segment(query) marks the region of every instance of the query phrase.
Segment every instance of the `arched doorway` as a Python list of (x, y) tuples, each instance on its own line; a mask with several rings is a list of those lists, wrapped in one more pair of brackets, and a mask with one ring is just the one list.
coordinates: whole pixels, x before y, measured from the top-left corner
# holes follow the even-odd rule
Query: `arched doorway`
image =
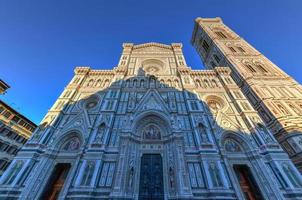
[(45, 190), (42, 195), (41, 199), (48, 200), (54, 200), (58, 199), (58, 197), (64, 185), (65, 181), (70, 169), (71, 165), (68, 163), (60, 163), (56, 165), (51, 176), (48, 181), (46, 185)]
[(163, 165), (167, 163), (166, 157), (166, 153), (165, 142), (167, 142), (169, 129), (169, 125), (163, 117), (154, 114), (152, 114), (143, 117), (137, 121), (137, 125), (135, 131), (136, 135), (140, 137), (140, 165), (138, 177), (138, 200), (164, 200), (165, 196), (165, 191), (168, 177), (163, 175), (167, 170), (166, 166)]
[(248, 166), (244, 165), (234, 165), (233, 167), (236, 174), (236, 176), (240, 185), (241, 190), (246, 200), (261, 200), (263, 199), (260, 192), (258, 187), (252, 175)]
[(60, 149), (59, 154), (58, 154), (56, 159), (56, 163), (47, 181), (40, 199), (51, 200), (55, 200), (59, 199), (63, 189), (66, 183), (67, 178), (72, 165), (67, 161), (65, 160), (60, 162), (60, 153), (75, 153), (79, 151), (81, 145), (81, 141), (77, 135), (77, 133), (71, 133), (63, 139), (61, 145), (59, 145)]
[(244, 199), (249, 200), (262, 200), (264, 199), (259, 188), (256, 180), (257, 176), (254, 176), (251, 170), (253, 166), (247, 156), (246, 153), (250, 148), (247, 142), (243, 138), (239, 136), (235, 133), (228, 133), (226, 138), (225, 136), (223, 140), (223, 145), (225, 152), (226, 156), (231, 160), (230, 163), (233, 169), (234, 174), (239, 184), (240, 189)]

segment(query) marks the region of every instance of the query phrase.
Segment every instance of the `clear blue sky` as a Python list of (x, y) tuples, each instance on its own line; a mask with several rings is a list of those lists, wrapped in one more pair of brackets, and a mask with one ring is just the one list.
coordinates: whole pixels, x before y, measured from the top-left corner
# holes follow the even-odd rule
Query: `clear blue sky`
[(190, 44), (190, 40), (193, 27), (193, 20), (197, 17), (213, 17), (220, 16), (226, 24), (289, 74), (301, 83), (302, 79), (302, 23), (302, 1), (286, 0), (281, 1), (275, 0), (244, 1), (238, 0), (197, 0), (169, 1), (165, 0), (135, 1), (118, 1), (92, 0), (82, 1), (68, 0), (31, 1), (0, 0), (0, 78), (6, 81), (11, 87), (5, 96), (0, 97), (16, 109), (38, 124), (72, 77), (74, 67), (83, 65), (98, 69), (110, 69), (117, 65), (123, 42), (143, 43), (153, 41), (169, 44), (173, 42), (182, 42), (185, 56), (188, 64), (194, 69), (204, 68), (196, 53)]

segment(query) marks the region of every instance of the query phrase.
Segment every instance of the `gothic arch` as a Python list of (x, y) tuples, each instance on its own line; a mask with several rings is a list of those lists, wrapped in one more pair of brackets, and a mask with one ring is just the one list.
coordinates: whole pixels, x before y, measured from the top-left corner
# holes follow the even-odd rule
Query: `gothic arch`
[(133, 128), (132, 129), (134, 134), (139, 135), (140, 133), (143, 129), (145, 127), (149, 124), (153, 124), (158, 128), (161, 130), (161, 137), (162, 139), (165, 135), (169, 135), (170, 133), (171, 128), (169, 118), (164, 114), (157, 111), (147, 111), (143, 113), (138, 115), (134, 120), (133, 124)]
[(79, 141), (79, 146), (78, 150), (80, 149), (84, 142), (84, 138), (82, 134), (77, 130), (71, 130), (67, 132), (62, 135), (56, 139), (56, 142), (54, 144), (55, 149), (59, 149), (63, 148), (63, 145), (67, 143), (66, 142), (74, 138), (77, 138)]
[(222, 134), (220, 142), (220, 147), (222, 147), (225, 151), (225, 144), (227, 140), (232, 140), (237, 144), (238, 144), (242, 151), (240, 152), (244, 153), (249, 151), (253, 149), (253, 148), (248, 140), (242, 133), (238, 133), (231, 131), (227, 131)]

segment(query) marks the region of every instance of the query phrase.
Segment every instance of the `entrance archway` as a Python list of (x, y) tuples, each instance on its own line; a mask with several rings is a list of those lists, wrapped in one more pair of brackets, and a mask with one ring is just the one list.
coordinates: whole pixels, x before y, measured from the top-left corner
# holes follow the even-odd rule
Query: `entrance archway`
[(60, 193), (63, 187), (68, 174), (71, 166), (69, 163), (60, 163), (56, 165), (54, 170), (53, 171), (51, 176), (48, 181), (46, 185), (45, 190), (42, 195), (41, 199), (50, 200), (54, 200), (58, 199)]
[(234, 165), (233, 167), (237, 177), (242, 193), (243, 193), (246, 200), (263, 200), (263, 198), (253, 176), (252, 175), (249, 168), (245, 165)]

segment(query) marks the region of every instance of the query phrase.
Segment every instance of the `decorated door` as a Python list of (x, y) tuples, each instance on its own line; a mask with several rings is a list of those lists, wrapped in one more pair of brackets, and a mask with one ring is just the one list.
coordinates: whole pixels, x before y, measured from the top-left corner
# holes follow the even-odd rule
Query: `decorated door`
[(70, 168), (70, 164), (57, 164), (45, 188), (44, 194), (42, 195), (42, 199), (49, 200), (57, 200), (60, 193), (63, 187), (67, 176)]
[(160, 154), (144, 154), (141, 159), (141, 164), (139, 192), (139, 200), (163, 200), (164, 198), (163, 174), (162, 159), (162, 158)]
[(246, 200), (261, 200), (263, 199), (251, 173), (248, 167), (244, 165), (237, 165), (239, 166), (234, 166), (234, 169), (237, 176), (238, 181), (240, 185), (242, 191), (244, 195)]

